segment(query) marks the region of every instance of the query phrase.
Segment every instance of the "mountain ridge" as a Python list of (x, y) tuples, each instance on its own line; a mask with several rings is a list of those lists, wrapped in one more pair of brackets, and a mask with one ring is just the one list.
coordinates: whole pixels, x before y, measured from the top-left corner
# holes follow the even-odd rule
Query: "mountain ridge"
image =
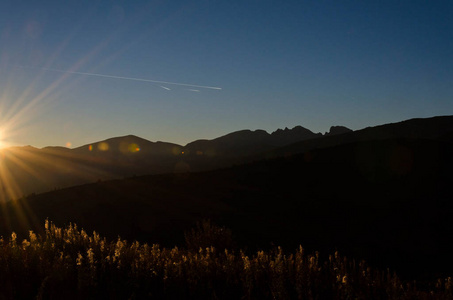
[(263, 130), (239, 130), (211, 140), (197, 140), (184, 146), (161, 141), (153, 142), (134, 135), (115, 137), (88, 144), (72, 149), (61, 147), (47, 147), (40, 149), (29, 146), (2, 149), (2, 168), (9, 177), (5, 177), (3, 199), (16, 199), (32, 193), (38, 193), (85, 183), (141, 175), (165, 173), (179, 173), (212, 170), (269, 158), (293, 155), (342, 144), (368, 140), (401, 137), (409, 138), (414, 137), (453, 141), (453, 116), (441, 116), (425, 119), (417, 118), (353, 131), (341, 126), (332, 126), (327, 134), (315, 133), (301, 126), (296, 126), (291, 129), (280, 129), (270, 133)]
[[(175, 145), (182, 147), (186, 147), (196, 142), (215, 141), (213, 140), (225, 139), (233, 136), (237, 136), (245, 133), (250, 134), (259, 134), (262, 136), (273, 136), (280, 135), (283, 133), (290, 133), (296, 131), (303, 131), (308, 133), (313, 136), (321, 136), (333, 134), (341, 134), (347, 132), (354, 131), (344, 126), (331, 126), (329, 132), (327, 132), (323, 135), (322, 133), (314, 133), (310, 130), (301, 126), (302, 125), (297, 125), (290, 129), (289, 130), (287, 126), (283, 129), (279, 128), (269, 133), (265, 130), (261, 129), (249, 130), (251, 129), (244, 129), (231, 132), (212, 139), (196, 139), (184, 145), (179, 144), (171, 142), (161, 141), (152, 141), (141, 137), (134, 134), (129, 134), (121, 136), (117, 136), (104, 139), (99, 141), (93, 142), (88, 143), (74, 148), (70, 148), (62, 146), (47, 146), (40, 148), (35, 149), (58, 148), (63, 148), (73, 150), (83, 149), (89, 147), (90, 145), (97, 144), (104, 142), (111, 142), (116, 140), (127, 139), (134, 139), (139, 140), (144, 142), (159, 143), (163, 143)], [(344, 128), (344, 132), (338, 132), (332, 133), (332, 129), (339, 127)]]
[[(328, 254), (335, 250), (386, 268), (390, 267), (411, 276), (434, 276), (451, 274), (453, 245), (447, 240), (452, 234), (453, 222), (449, 213), (453, 210), (451, 182), (453, 142), (436, 139), (395, 137), (383, 139), (360, 140), (290, 155), (267, 158), (225, 168), (201, 172), (167, 173), (110, 180), (70, 187), (9, 202), (0, 208), (10, 221), (0, 220), (0, 228), (4, 233), (12, 228), (23, 235), (27, 234), (31, 224), (38, 224), (33, 229), (39, 233), (46, 217), (61, 226), (72, 221), (87, 230), (95, 230), (113, 240), (119, 235), (124, 238), (168, 245), (182, 244), (183, 233), (197, 221), (208, 218), (232, 228), (239, 242), (256, 249), (279, 245), (289, 250), (301, 244), (307, 252), (316, 249)], [(19, 223), (25, 218), (29, 224)]]

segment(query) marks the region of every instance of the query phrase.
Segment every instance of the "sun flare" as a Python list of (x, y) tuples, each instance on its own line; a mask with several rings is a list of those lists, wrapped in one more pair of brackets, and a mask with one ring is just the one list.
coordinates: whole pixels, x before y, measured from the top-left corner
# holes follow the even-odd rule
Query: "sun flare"
[(3, 149), (7, 148), (13, 145), (9, 140), (10, 135), (10, 131), (6, 131), (4, 127), (2, 128), (0, 128), (0, 150)]
[(5, 144), (3, 130), (0, 130), (0, 149), (4, 148), (5, 146), (6, 148), (6, 142)]

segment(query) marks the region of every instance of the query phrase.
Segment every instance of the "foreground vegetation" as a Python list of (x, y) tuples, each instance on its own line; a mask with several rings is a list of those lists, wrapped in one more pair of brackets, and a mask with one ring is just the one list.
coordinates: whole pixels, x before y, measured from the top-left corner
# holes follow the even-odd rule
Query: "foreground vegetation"
[[(347, 259), (336, 253), (322, 262), (318, 253), (306, 254), (301, 246), (295, 253), (285, 254), (280, 247), (268, 252), (260, 251), (253, 255), (247, 255), (242, 251), (223, 249), (231, 245), (230, 232), (224, 228), (216, 227), (207, 222), (186, 234), (187, 249), (169, 248), (120, 240), (109, 242), (94, 232), (90, 235), (73, 225), (61, 229), (51, 223), (45, 222), (45, 236), (38, 236), (30, 231), (28, 239), (20, 241), (14, 232), (9, 239), (0, 238), (0, 299), (210, 299), (453, 299), (453, 283), (451, 278), (441, 279), (421, 291), (414, 283), (404, 283), (394, 274), (389, 271), (379, 271), (368, 267), (365, 263)], [(202, 247), (207, 243), (218, 247)]]

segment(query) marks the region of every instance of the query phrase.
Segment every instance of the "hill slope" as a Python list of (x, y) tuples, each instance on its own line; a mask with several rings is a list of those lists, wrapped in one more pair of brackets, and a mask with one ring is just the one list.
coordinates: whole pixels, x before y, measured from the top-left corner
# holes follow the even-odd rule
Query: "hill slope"
[(118, 234), (125, 238), (162, 243), (169, 245), (183, 242), (182, 232), (202, 218), (210, 218), (233, 229), (239, 243), (247, 245), (252, 249), (268, 247), (272, 244), (292, 248), (300, 244), (309, 249), (317, 249), (329, 254), (336, 248), (345, 254), (360, 258), (381, 266), (396, 268), (402, 275), (425, 276), (450, 275), (453, 265), (451, 254), (453, 247), (449, 241), (453, 233), (451, 175), (453, 146), (451, 142), (425, 139), (398, 138), (349, 143), (276, 159), (269, 159), (230, 168), (208, 172), (171, 174), (139, 177), (80, 186), (39, 195), (11, 203), (1, 208), (2, 221), (1, 230), (5, 233), (11, 230), (25, 231), (32, 227), (38, 231), (45, 217), (60, 225), (73, 221), (88, 230), (95, 230), (114, 239)]
[(241, 164), (266, 158), (285, 156), (343, 144), (377, 139), (402, 138), (421, 138), (451, 141), (453, 134), (453, 117), (436, 117), (427, 119), (416, 119), (369, 128), (353, 132), (341, 126), (333, 126), (330, 131), (324, 135), (314, 133), (300, 126), (290, 129), (278, 130), (270, 134), (262, 130), (251, 131), (245, 130), (231, 133), (212, 140), (199, 140), (184, 146), (162, 142), (151, 142), (132, 135), (114, 138), (90, 144), (74, 149), (59, 147), (49, 147), (41, 149), (30, 147), (15, 147), (1, 150), (2, 162), (0, 169), (3, 178), (0, 183), (2, 199), (16, 199), (26, 195), (92, 182), (139, 175), (209, 170)]
[(1, 170), (3, 180), (0, 184), (4, 192), (1, 198), (6, 199), (16, 199), (25, 195), (102, 180), (121, 178), (137, 175), (206, 170), (229, 166), (235, 163), (247, 161), (246, 157), (297, 141), (318, 136), (310, 131), (299, 126), (291, 130), (282, 130), (269, 134), (262, 130), (253, 131), (245, 130), (231, 133), (212, 140), (201, 140), (190, 143), (184, 147), (176, 144), (163, 142), (152, 142), (136, 136), (131, 135), (113, 138), (89, 144), (73, 149), (61, 147), (48, 147), (41, 149), (30, 147), (14, 147), (1, 150), (2, 159)]

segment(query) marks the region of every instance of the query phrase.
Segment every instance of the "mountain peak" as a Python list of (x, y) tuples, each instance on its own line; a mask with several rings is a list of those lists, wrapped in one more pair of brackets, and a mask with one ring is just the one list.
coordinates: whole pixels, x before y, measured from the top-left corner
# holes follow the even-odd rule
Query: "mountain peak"
[(316, 134), (309, 130), (301, 126), (296, 126), (289, 130), (286, 126), (285, 129), (277, 129), (276, 131), (272, 132), (271, 136), (273, 140), (276, 145), (285, 145), (299, 141), (314, 138), (322, 135), (320, 134)]
[(352, 130), (344, 126), (331, 126), (329, 132), (327, 132), (323, 135), (328, 136), (342, 134), (350, 132), (352, 132)]

